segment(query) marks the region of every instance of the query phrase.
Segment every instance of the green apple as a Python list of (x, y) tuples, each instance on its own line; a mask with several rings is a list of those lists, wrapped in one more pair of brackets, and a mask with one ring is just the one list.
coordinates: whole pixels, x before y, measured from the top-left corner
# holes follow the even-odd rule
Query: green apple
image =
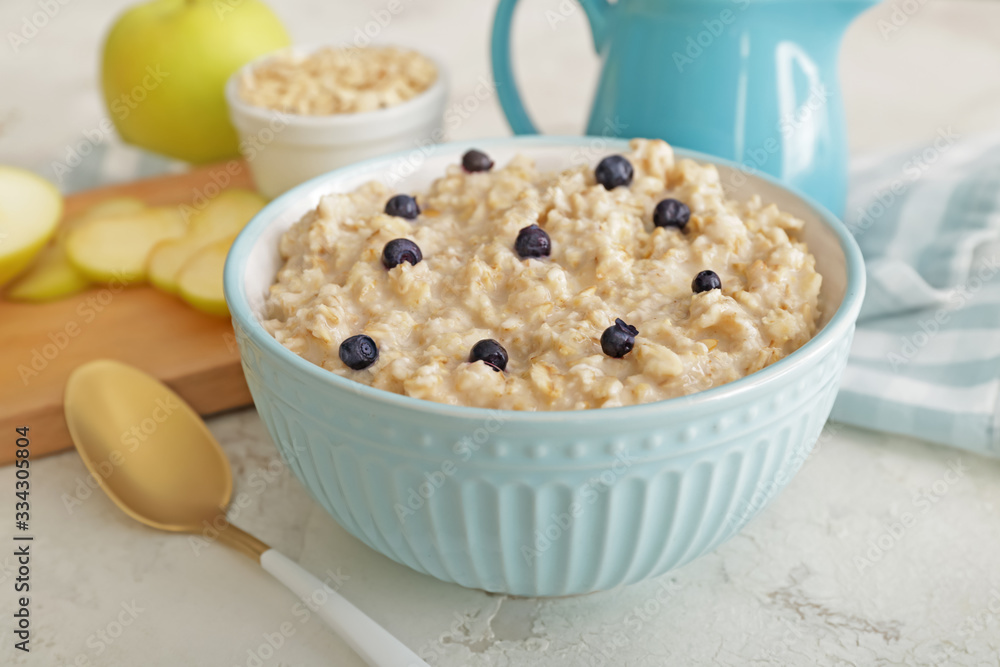
[(56, 187), (46, 180), (28, 171), (12, 167), (0, 166), (0, 286), (4, 285), (26, 268), (44, 247), (55, 232), (63, 211), (63, 199)]
[(289, 46), (290, 39), (282, 23), (261, 0), (153, 0), (127, 10), (113, 26), (104, 45), (102, 71), (104, 97), (115, 125), (125, 141), (165, 155), (195, 163), (218, 161), (239, 156), (238, 139), (229, 119), (224, 93), (225, 83), (234, 71), (256, 57)]

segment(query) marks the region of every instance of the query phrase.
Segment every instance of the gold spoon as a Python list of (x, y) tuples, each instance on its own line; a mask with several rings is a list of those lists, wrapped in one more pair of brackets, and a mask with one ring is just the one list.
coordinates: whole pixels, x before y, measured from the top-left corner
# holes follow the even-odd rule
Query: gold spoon
[[(154, 528), (175, 532), (211, 535), (253, 559), (302, 599), (326, 601), (316, 611), (371, 667), (428, 667), (427, 663), (363, 613), (293, 561), (225, 519), (233, 488), (229, 464), (220, 446), (197, 413), (164, 384), (134, 367), (112, 360), (96, 360), (77, 368), (68, 380), (65, 395), (65, 413), (72, 439), (89, 471), (114, 503), (134, 519)], [(324, 588), (326, 595), (315, 595)]]

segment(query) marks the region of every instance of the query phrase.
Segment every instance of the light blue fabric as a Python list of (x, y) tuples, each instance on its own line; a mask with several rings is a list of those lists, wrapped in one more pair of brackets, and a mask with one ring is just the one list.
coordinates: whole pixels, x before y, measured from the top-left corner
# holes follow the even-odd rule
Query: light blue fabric
[(941, 128), (931, 144), (889, 155), (857, 160), (852, 171), (850, 196), (845, 220), (859, 242), (867, 263), (868, 291), (842, 386), (831, 419), (879, 430), (904, 434), (992, 456), (1000, 456), (1000, 136), (960, 137), (949, 128)]

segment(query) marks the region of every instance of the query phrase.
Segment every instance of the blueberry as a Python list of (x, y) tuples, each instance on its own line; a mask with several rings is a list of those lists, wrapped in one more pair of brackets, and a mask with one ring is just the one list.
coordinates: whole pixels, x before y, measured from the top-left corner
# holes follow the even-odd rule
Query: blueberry
[(595, 175), (597, 182), (604, 186), (609, 191), (619, 186), (626, 186), (630, 185), (633, 179), (633, 168), (631, 164), (625, 157), (618, 155), (613, 155), (605, 158), (599, 163), (595, 171)]
[(551, 240), (547, 233), (537, 225), (533, 224), (520, 230), (515, 242), (515, 250), (522, 259), (546, 257), (550, 255), (551, 251)]
[(420, 209), (415, 199), (409, 195), (399, 194), (390, 198), (386, 204), (384, 211), (387, 215), (412, 220), (416, 219), (420, 213)]
[(699, 293), (709, 291), (715, 289), (721, 289), (722, 285), (721, 280), (715, 272), (710, 270), (706, 270), (698, 273), (692, 282), (692, 289), (694, 293)]
[(603, 352), (611, 357), (618, 358), (623, 357), (633, 349), (636, 335), (639, 333), (635, 327), (627, 324), (622, 319), (616, 319), (615, 324), (604, 331), (601, 337), (601, 344)]
[(474, 363), (477, 361), (482, 361), (494, 370), (498, 372), (505, 370), (508, 362), (508, 355), (506, 351), (499, 342), (493, 339), (484, 339), (477, 342), (472, 348), (469, 359), (470, 363)]
[(389, 241), (384, 248), (382, 255), (382, 262), (387, 269), (391, 269), (404, 262), (408, 262), (412, 265), (419, 263), (422, 259), (422, 254), (420, 248), (413, 241), (404, 238), (400, 238)]
[(362, 370), (372, 365), (378, 359), (379, 353), (377, 346), (373, 339), (364, 334), (350, 337), (343, 341), (339, 349), (339, 355), (344, 364), (354, 370)]
[(683, 229), (689, 221), (691, 212), (687, 205), (675, 199), (667, 198), (659, 202), (656, 206), (653, 213), (653, 222), (656, 227), (674, 227)]
[(463, 155), (462, 162), (463, 167), (466, 171), (471, 173), (476, 172), (483, 172), (490, 171), (494, 165), (493, 160), (486, 154), (480, 151), (474, 149), (468, 151)]

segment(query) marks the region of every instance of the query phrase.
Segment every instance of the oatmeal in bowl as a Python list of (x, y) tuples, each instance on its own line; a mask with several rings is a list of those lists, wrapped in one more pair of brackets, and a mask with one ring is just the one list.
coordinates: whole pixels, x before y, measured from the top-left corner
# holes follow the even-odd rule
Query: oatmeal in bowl
[(269, 204), (238, 236), (226, 264), (225, 287), (246, 379), (261, 417), (291, 471), (346, 531), (377, 551), (420, 572), (464, 586), (513, 595), (558, 596), (604, 590), (663, 574), (712, 550), (734, 535), (785, 486), (808, 456), (829, 414), (846, 361), (865, 286), (862, 256), (849, 231), (830, 213), (767, 176), (748, 173), (737, 165), (662, 144), (593, 138), (519, 137), (440, 146), (414, 163), (411, 151), (344, 168), (308, 182)]
[(756, 196), (740, 201), (726, 195), (716, 167), (681, 158), (664, 141), (634, 140), (628, 152), (559, 170), (541, 170), (525, 155), (498, 165), (483, 151), (471, 150), (414, 198), (374, 181), (351, 192), (327, 195), (283, 236), (279, 247), (284, 262), (267, 297), (265, 328), (285, 347), (315, 364), (357, 382), (411, 397), (456, 405), (515, 410), (577, 410), (649, 403), (709, 389), (754, 373), (798, 350), (816, 332), (822, 279), (801, 236), (803, 221)]

